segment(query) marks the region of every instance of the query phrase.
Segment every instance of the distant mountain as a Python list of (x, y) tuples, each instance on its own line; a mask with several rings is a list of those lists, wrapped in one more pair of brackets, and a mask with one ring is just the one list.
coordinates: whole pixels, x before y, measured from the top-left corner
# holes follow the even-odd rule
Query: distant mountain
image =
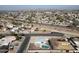
[(0, 10), (20, 10), (33, 9), (57, 9), (61, 10), (65, 9), (70, 10), (79, 10), (79, 5), (0, 5)]

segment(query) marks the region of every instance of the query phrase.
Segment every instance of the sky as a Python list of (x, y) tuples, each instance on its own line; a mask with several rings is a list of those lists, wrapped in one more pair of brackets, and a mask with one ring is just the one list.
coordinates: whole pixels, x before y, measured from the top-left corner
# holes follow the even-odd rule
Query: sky
[(40, 8), (38, 9), (51, 9), (49, 8), (54, 9), (61, 9), (59, 10), (64, 9), (75, 10), (73, 9), (78, 10), (79, 10), (79, 5), (0, 5), (0, 10), (21, 10), (32, 9), (36, 8), (36, 9)]

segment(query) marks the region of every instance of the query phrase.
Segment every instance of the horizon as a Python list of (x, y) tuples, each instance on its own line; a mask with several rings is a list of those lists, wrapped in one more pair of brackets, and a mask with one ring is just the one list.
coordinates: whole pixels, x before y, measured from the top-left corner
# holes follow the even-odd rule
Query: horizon
[(62, 10), (66, 9), (67, 10), (79, 10), (79, 5), (0, 5), (0, 10), (21, 10), (34, 9), (55, 9)]

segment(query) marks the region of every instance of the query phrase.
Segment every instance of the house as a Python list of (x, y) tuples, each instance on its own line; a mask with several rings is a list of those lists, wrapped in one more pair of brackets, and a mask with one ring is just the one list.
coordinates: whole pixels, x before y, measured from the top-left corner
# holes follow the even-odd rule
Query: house
[(9, 36), (5, 37), (1, 39), (0, 40), (0, 53), (4, 53), (8, 52), (10, 47), (13, 46), (12, 43), (12, 42), (16, 40), (16, 37), (14, 36)]
[(0, 40), (0, 48), (3, 48), (3, 46), (7, 46), (7, 48), (9, 44), (16, 40), (16, 37), (14, 36), (7, 36), (1, 39)]

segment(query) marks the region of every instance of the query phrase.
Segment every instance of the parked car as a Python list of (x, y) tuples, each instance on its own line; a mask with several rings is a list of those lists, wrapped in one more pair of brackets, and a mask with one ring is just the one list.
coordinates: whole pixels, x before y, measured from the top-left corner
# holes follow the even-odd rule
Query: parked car
[(9, 49), (14, 49), (14, 46), (10, 44), (9, 47)]

